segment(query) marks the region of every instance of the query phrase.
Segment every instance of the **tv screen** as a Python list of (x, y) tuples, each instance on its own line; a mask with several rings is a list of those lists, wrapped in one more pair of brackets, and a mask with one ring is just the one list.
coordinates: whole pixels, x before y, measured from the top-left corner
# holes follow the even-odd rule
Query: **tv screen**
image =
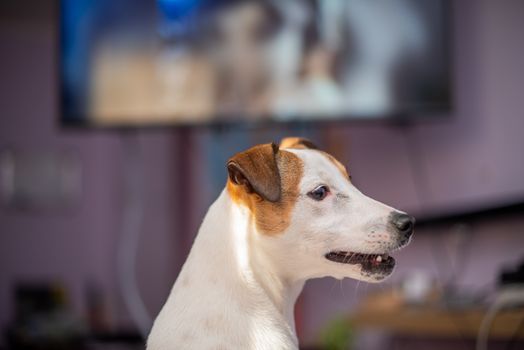
[(291, 121), (349, 118), (369, 119), (402, 116), (418, 117), (429, 112), (446, 110), (450, 105), (448, 47), (448, 8), (445, 0), (126, 0), (62, 0), (60, 7), (60, 34), (61, 120), (67, 124), (113, 126), (171, 124), (198, 124), (246, 121)]

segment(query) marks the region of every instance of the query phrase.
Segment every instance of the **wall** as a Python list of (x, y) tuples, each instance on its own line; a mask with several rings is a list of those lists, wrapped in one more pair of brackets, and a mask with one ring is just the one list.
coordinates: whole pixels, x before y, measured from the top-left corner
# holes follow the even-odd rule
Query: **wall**
[[(79, 157), (83, 168), (83, 195), (73, 208), (48, 212), (26, 212), (0, 206), (0, 327), (1, 331), (12, 317), (11, 288), (17, 281), (41, 280), (54, 280), (63, 283), (70, 292), (71, 301), (75, 310), (81, 312), (85, 309), (85, 293), (88, 282), (99, 285), (106, 297), (112, 324), (119, 327), (130, 326), (129, 316), (122, 303), (116, 277), (116, 252), (121, 226), (121, 212), (125, 199), (122, 186), (124, 163), (124, 136), (117, 132), (95, 132), (62, 130), (57, 126), (56, 55), (56, 30), (53, 20), (53, 1), (25, 2), (26, 11), (0, 12), (0, 151), (6, 149), (31, 152), (46, 151), (71, 151)], [(177, 154), (172, 151), (176, 137), (170, 131), (149, 131), (135, 135), (142, 149), (145, 201), (145, 216), (137, 263), (137, 274), (142, 293), (151, 312), (156, 313), (165, 299), (176, 273), (176, 205), (174, 196), (177, 177), (175, 166)]]

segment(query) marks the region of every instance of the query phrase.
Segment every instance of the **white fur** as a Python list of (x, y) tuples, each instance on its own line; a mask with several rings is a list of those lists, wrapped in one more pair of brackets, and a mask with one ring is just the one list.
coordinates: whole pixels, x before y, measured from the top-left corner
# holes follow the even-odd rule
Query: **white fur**
[[(189, 255), (166, 303), (155, 321), (148, 342), (148, 350), (183, 349), (298, 349), (298, 343), (295, 331), (293, 312), (295, 302), (307, 279), (326, 276), (341, 278), (348, 277), (374, 282), (379, 278), (363, 274), (359, 265), (342, 264), (326, 260), (324, 255), (334, 249), (365, 253), (385, 253), (398, 247), (396, 234), (388, 229), (387, 219), (394, 209), (367, 197), (357, 190), (330, 160), (319, 152), (311, 150), (290, 150), (304, 162), (304, 173), (299, 185), (300, 195), (294, 207), (289, 227), (281, 234), (270, 236), (258, 233), (247, 208), (234, 203), (225, 189), (208, 211)], [(321, 183), (332, 189), (330, 195), (318, 203), (305, 195)]]

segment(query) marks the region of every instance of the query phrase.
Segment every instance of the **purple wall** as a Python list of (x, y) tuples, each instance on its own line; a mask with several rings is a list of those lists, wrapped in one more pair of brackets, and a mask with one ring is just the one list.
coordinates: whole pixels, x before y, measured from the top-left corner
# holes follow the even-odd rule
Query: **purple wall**
[[(347, 160), (352, 174), (363, 191), (380, 200), (415, 213), (440, 212), (452, 207), (462, 208), (524, 198), (524, 136), (524, 69), (524, 46), (520, 37), (524, 30), (524, 1), (462, 0), (454, 3), (454, 48), (455, 112), (443, 119), (421, 123), (407, 129), (374, 125), (358, 125), (341, 132), (339, 137), (351, 139), (351, 148)], [(102, 287), (107, 296), (114, 325), (129, 325), (129, 318), (119, 296), (116, 278), (115, 253), (120, 226), (120, 215), (124, 199), (122, 189), (123, 150), (121, 136), (113, 133), (61, 132), (56, 129), (54, 32), (51, 8), (32, 19), (1, 20), (0, 29), (0, 149), (7, 147), (25, 150), (72, 150), (78, 154), (84, 169), (83, 197), (75, 210), (47, 214), (19, 212), (0, 207), (0, 330), (12, 315), (9, 286), (20, 280), (52, 278), (63, 282), (70, 289), (74, 308), (83, 312), (85, 281), (92, 280)], [(137, 264), (137, 273), (142, 292), (151, 313), (158, 311), (176, 275), (177, 247), (176, 200), (178, 172), (176, 168), (177, 153), (172, 151), (177, 138), (167, 131), (150, 131), (139, 137), (144, 152), (146, 185), (145, 222)], [(474, 226), (474, 256), (465, 274), (464, 285), (476, 287), (493, 282), (494, 274), (503, 262), (511, 262), (524, 254), (523, 218), (514, 219)], [(317, 328), (338, 313), (350, 310), (369, 287), (361, 284), (356, 294), (354, 282), (346, 281), (340, 286), (333, 280), (310, 281), (305, 292), (305, 339), (315, 340)], [(399, 256), (400, 267), (392, 281), (398, 281), (413, 265), (436, 277), (434, 261), (427, 259), (431, 247), (446, 239), (441, 235), (425, 235), (420, 231), (413, 244)], [(194, 206), (199, 213), (203, 202), (195, 202)], [(195, 217), (190, 226), (196, 226), (200, 219)], [(409, 146), (416, 150), (408, 154)]]
[[(72, 151), (81, 159), (83, 171), (83, 197), (72, 209), (47, 212), (23, 212), (0, 206), (0, 329), (3, 342), (3, 328), (12, 317), (11, 286), (18, 281), (41, 280), (55, 280), (63, 283), (70, 292), (74, 309), (83, 313), (85, 306), (85, 290), (88, 280), (97, 283), (106, 295), (113, 326), (129, 326), (129, 318), (119, 295), (116, 274), (116, 249), (120, 226), (122, 204), (125, 199), (122, 192), (123, 150), (122, 135), (103, 132), (64, 131), (57, 129), (57, 102), (55, 59), (55, 27), (52, 21), (52, 0), (37, 11), (43, 11), (23, 17), (0, 18), (0, 150), (9, 149), (32, 152), (45, 151)], [(137, 263), (137, 273), (142, 293), (152, 313), (157, 312), (167, 295), (175, 275), (176, 229), (173, 216), (176, 211), (174, 195), (177, 176), (175, 171), (176, 154), (172, 152), (174, 133), (165, 131), (151, 131), (139, 136), (143, 152), (145, 184), (145, 219)]]

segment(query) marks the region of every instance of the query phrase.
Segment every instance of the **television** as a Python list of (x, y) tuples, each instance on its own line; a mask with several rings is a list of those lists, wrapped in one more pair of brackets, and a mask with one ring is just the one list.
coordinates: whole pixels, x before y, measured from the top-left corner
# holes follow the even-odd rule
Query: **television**
[(198, 125), (214, 123), (277, 121), (315, 121), (341, 119), (421, 118), (450, 108), (449, 3), (445, 0), (112, 0), (60, 0), (60, 118), (65, 125), (118, 126), (177, 125)]

